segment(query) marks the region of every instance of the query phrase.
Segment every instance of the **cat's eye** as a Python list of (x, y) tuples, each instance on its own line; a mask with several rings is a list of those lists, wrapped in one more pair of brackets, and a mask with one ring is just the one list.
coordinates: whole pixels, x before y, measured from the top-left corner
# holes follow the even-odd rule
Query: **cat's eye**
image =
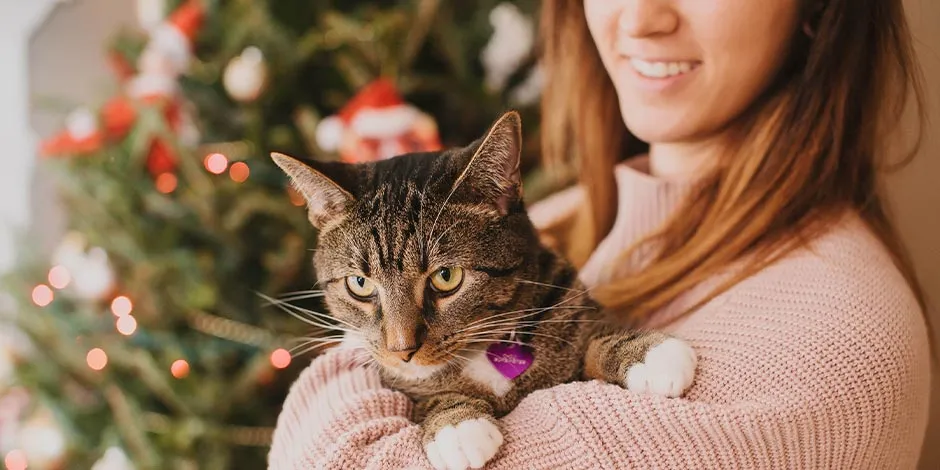
[(348, 291), (355, 297), (361, 299), (366, 299), (374, 295), (376, 290), (375, 284), (367, 278), (360, 276), (348, 276), (346, 279), (346, 286)]
[(430, 278), (431, 287), (436, 291), (440, 293), (449, 293), (454, 291), (461, 285), (463, 278), (463, 270), (459, 267), (443, 267), (434, 272)]

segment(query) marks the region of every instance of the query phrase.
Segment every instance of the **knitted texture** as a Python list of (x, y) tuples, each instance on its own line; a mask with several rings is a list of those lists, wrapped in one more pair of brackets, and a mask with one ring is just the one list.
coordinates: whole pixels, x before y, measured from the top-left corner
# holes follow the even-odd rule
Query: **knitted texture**
[[(566, 384), (532, 393), (500, 421), (506, 440), (497, 457), (486, 466), (493, 469), (710, 468), (910, 469), (916, 466), (927, 424), (930, 365), (926, 328), (914, 297), (885, 250), (857, 218), (848, 217), (827, 234), (733, 287), (689, 316), (666, 327), (669, 332), (689, 342), (700, 356), (696, 379), (686, 396), (674, 399), (632, 393), (619, 386), (593, 381)], [(403, 394), (383, 387), (376, 373), (356, 364), (357, 352), (336, 349), (316, 358), (294, 383), (280, 415), (269, 457), (269, 469), (368, 469), (431, 468), (422, 450), (419, 427), (409, 420), (412, 404)], [(616, 254), (663, 222), (685, 194), (689, 183), (657, 179), (625, 164), (616, 169), (619, 192), (617, 221), (581, 274), (588, 286), (636, 268), (639, 258), (606, 268)], [(573, 188), (531, 209), (536, 225), (548, 222), (561, 209), (579, 207), (580, 190)], [(662, 323), (701, 292), (690, 292), (652, 318), (650, 325)]]

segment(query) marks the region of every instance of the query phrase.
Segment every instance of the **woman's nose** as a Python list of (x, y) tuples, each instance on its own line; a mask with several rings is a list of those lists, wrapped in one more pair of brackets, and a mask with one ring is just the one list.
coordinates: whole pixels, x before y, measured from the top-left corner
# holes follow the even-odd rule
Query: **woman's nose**
[(674, 4), (673, 0), (623, 0), (618, 20), (618, 30), (623, 34), (633, 37), (644, 37), (668, 34), (674, 32), (679, 24), (679, 16)]

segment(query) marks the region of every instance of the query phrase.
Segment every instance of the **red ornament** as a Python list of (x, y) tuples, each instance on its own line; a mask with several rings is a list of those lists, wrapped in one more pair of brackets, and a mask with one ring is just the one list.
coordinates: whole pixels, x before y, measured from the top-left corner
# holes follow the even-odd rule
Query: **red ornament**
[(150, 174), (155, 178), (164, 173), (174, 172), (177, 169), (178, 159), (170, 146), (163, 139), (154, 139), (151, 145), (150, 151), (146, 161), (146, 165)]
[(393, 83), (385, 78), (379, 78), (365, 87), (335, 115), (325, 118), (317, 128), (317, 143), (326, 151), (338, 151), (344, 161), (352, 163), (382, 160), (401, 154), (439, 150), (441, 146), (436, 123), (430, 116), (404, 101)]
[[(96, 114), (81, 109), (69, 116), (65, 130), (41, 142), (40, 153), (45, 157), (88, 154), (100, 150), (103, 146), (125, 138), (139, 118), (137, 106), (151, 106), (161, 111), (170, 129), (176, 132), (185, 131), (185, 118), (178, 90), (177, 78), (185, 69), (192, 54), (193, 43), (204, 18), (204, 8), (199, 0), (189, 0), (172, 13), (165, 21), (154, 30), (147, 45), (138, 60), (137, 67), (131, 67), (116, 50), (111, 52), (110, 60), (124, 86), (123, 92), (111, 99)], [(175, 171), (179, 159), (170, 145), (158, 138), (153, 138), (146, 161), (147, 170), (155, 177)]]

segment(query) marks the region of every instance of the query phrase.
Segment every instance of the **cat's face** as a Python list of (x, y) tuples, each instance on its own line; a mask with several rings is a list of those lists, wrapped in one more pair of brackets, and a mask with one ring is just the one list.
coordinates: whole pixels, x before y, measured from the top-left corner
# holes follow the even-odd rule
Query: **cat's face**
[(358, 341), (370, 351), (376, 362), (401, 378), (424, 378), (457, 361), (456, 357), (481, 348), (490, 340), (506, 336), (513, 326), (511, 320), (492, 324), (519, 303), (519, 281), (532, 273), (538, 239), (522, 207), (518, 165), (520, 138), (518, 114), (510, 113), (502, 117), (483, 138), (466, 148), (437, 153), (407, 155), (377, 163), (357, 165), (325, 164), (306, 165), (288, 157), (274, 156), (307, 199), (311, 222), (321, 230), (314, 262), (330, 313), (352, 332), (350, 340)]

